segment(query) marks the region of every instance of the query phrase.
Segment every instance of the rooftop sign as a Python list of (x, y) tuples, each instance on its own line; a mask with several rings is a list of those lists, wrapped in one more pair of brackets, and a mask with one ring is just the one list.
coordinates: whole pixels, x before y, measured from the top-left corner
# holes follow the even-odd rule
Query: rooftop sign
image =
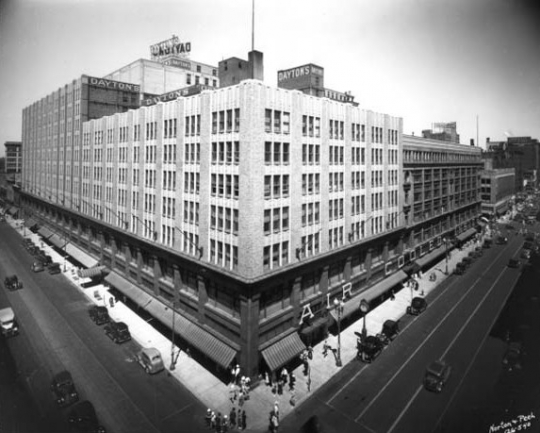
[(134, 92), (140, 92), (140, 85), (130, 83), (126, 83), (107, 79), (88, 76), (83, 76), (82, 81), (83, 83), (98, 87), (119, 90)]
[(180, 42), (179, 37), (173, 34), (172, 38), (150, 46), (151, 60), (159, 60), (166, 56), (173, 55), (177, 55), (183, 57), (187, 57), (191, 50), (191, 42)]

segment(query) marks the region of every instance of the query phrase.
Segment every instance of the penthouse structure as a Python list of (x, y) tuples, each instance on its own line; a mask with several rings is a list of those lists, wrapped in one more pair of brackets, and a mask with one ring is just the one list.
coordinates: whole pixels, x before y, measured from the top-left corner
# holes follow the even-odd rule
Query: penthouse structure
[[(51, 177), (23, 171), (23, 198), (27, 213), (46, 225), (54, 240), (65, 238), (75, 258), (90, 267), (98, 262), (109, 270), (105, 280), (120, 297), (178, 332), (177, 340), (191, 348), (192, 355), (222, 374), (231, 363), (239, 363), (250, 376), (265, 370), (275, 370), (296, 359), (301, 350), (335, 329), (337, 317), (334, 301), (341, 303), (344, 326), (360, 317), (360, 299), (376, 305), (406, 278), (405, 268), (440, 245), (442, 236), (469, 237), (479, 210), (476, 165), (480, 155), (476, 148), (411, 138), (405, 153), (400, 118), (363, 109), (339, 92), (310, 94), (302, 90), (270, 87), (253, 78), (231, 84), (240, 74), (234, 71), (223, 89), (203, 89), (197, 94), (179, 94), (178, 99), (118, 112), (83, 122), (78, 147), (55, 139), (47, 143), (65, 152), (40, 150), (31, 121), (23, 123), (30, 144), (24, 167), (42, 164), (50, 170)], [(67, 153), (75, 154), (71, 182), (62, 182)]]

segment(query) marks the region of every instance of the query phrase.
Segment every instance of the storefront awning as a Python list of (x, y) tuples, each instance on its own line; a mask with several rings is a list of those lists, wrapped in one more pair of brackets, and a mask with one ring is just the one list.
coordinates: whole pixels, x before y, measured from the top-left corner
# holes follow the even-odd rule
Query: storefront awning
[(125, 295), (138, 305), (144, 309), (148, 308), (149, 304), (153, 302), (155, 298), (147, 293), (136, 285), (124, 277), (119, 274), (115, 272), (111, 272), (110, 274), (105, 277), (105, 281), (109, 284), (114, 287)]
[(476, 229), (472, 228), (471, 228), (458, 235), (457, 238), (461, 243), (471, 237), (477, 233)]
[(78, 276), (81, 278), (93, 278), (98, 277), (104, 274), (107, 270), (106, 266), (97, 266), (91, 268), (78, 270)]
[[(343, 304), (343, 311), (341, 317), (342, 319), (346, 317), (347, 317), (354, 312), (354, 311), (359, 310), (360, 303), (360, 299), (356, 297), (355, 298), (349, 299)], [(337, 323), (338, 319), (337, 311), (335, 308), (328, 312)]]
[(65, 245), (66, 243), (66, 239), (59, 236), (60, 235), (54, 234), (48, 239), (48, 241), (60, 249), (62, 249)]
[(416, 261), (421, 268), (422, 268), (430, 263), (436, 259), (444, 255), (445, 251), (445, 246), (440, 246), (427, 254), (417, 259)]
[(88, 254), (79, 248), (70, 243), (65, 246), (66, 253), (82, 264), (86, 267), (90, 268), (95, 266), (99, 262)]
[(147, 305), (146, 310), (154, 317), (166, 326), (172, 329), (174, 323), (174, 330), (177, 333), (190, 344), (218, 364), (224, 368), (228, 368), (237, 354), (236, 350), (196, 324), (191, 322), (179, 314), (175, 314), (173, 319), (173, 311), (167, 306), (158, 300), (154, 299), (154, 301)]
[(31, 217), (24, 222), (24, 226), (28, 228), (30, 228), (36, 225), (37, 225), (37, 221)]
[(394, 286), (398, 284), (407, 279), (407, 274), (402, 270), (397, 271), (397, 272), (376, 284), (372, 287), (366, 290), (359, 295), (361, 299), (364, 299), (369, 302), (374, 299), (381, 295)]
[(275, 371), (300, 354), (306, 347), (300, 338), (299, 334), (296, 331), (286, 337), (278, 341), (261, 352), (263, 357), (271, 371)]
[(39, 234), (45, 239), (51, 238), (50, 237), (54, 234), (52, 231), (45, 227), (41, 227), (38, 231), (38, 235)]

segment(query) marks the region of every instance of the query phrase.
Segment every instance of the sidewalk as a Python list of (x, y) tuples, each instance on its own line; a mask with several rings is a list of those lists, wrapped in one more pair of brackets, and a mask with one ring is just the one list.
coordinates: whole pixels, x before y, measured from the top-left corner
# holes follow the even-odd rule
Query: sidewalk
[[(87, 296), (89, 300), (98, 305), (106, 305), (113, 320), (127, 323), (134, 340), (143, 347), (155, 347), (160, 351), (168, 373), (176, 378), (206, 406), (223, 415), (228, 414), (233, 406), (229, 399), (229, 387), (214, 376), (183, 351), (175, 347), (176, 368), (170, 371), (172, 342), (160, 333), (123, 303), (118, 300), (112, 308), (108, 305), (110, 296), (107, 286), (99, 285), (84, 289), (81, 285), (89, 280), (82, 280), (77, 276), (76, 267), (66, 260), (66, 270), (63, 274), (76, 288)], [(250, 391), (250, 400), (246, 401), (242, 408), (247, 414), (247, 431), (268, 431), (268, 415), (277, 400), (279, 404), (281, 420), (297, 408), (316, 391), (344, 367), (337, 367), (331, 351), (325, 359), (323, 355), (323, 341), (313, 348), (313, 358), (310, 362), (310, 376), (304, 376), (302, 364), (293, 371), (296, 377), (295, 391), (296, 405), (290, 405), (291, 393), (286, 386), (282, 395), (272, 394), (271, 389), (262, 381)], [(413, 296), (426, 296), (448, 277), (444, 274), (445, 258), (424, 273), (423, 278), (418, 279), (419, 287), (416, 292), (406, 288), (396, 292), (394, 300), (387, 300), (369, 312), (366, 317), (367, 335), (374, 335), (380, 332), (384, 321), (390, 319), (397, 320), (405, 314)], [(341, 357), (343, 366), (356, 359), (356, 332), (360, 332), (363, 325), (363, 318), (341, 331)], [(8, 222), (22, 234), (26, 231), (26, 237), (45, 250), (64, 270), (64, 258), (51, 247), (41, 240), (40, 236), (21, 226), (22, 221), (9, 218)], [(462, 250), (453, 250), (448, 262), (449, 275), (453, 272), (456, 264), (479, 244), (470, 240)], [(337, 348), (337, 336), (330, 335), (327, 342), (332, 348)], [(429, 281), (429, 276), (434, 271), (437, 277), (436, 281)], [(308, 390), (308, 377), (311, 383)], [(238, 401), (234, 402), (238, 410)], [(201, 413), (201, 419), (206, 415)]]

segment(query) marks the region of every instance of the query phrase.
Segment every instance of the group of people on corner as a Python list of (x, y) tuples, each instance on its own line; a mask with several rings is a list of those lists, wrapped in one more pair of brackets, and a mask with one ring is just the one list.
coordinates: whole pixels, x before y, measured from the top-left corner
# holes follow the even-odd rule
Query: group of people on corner
[(207, 427), (213, 430), (217, 433), (225, 433), (233, 429), (243, 430), (247, 428), (247, 417), (245, 411), (240, 409), (236, 410), (236, 407), (232, 407), (229, 415), (223, 415), (219, 412), (215, 412), (208, 408), (205, 416), (205, 420)]
[(289, 373), (286, 368), (283, 368), (280, 374), (276, 376), (274, 372), (270, 375), (267, 371), (264, 376), (264, 380), (267, 387), (270, 387), (273, 395), (282, 395), (288, 383), (290, 393), (291, 392), (294, 393), (296, 378), (292, 371)]

